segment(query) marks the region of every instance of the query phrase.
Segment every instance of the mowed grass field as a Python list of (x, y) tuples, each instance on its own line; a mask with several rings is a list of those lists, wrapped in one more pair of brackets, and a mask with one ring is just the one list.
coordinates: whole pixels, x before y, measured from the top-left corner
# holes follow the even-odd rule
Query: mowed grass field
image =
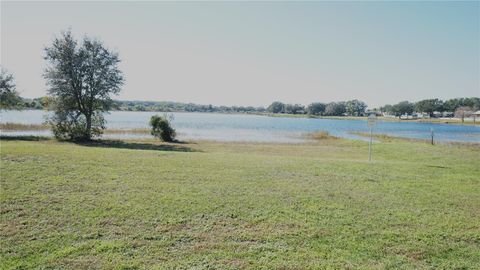
[(472, 145), (432, 145), (422, 142), (390, 140), (374, 144), (374, 163), (367, 162), (368, 146), (365, 142), (336, 139), (326, 139), (310, 144), (275, 144), (196, 142), (181, 144), (164, 144), (153, 141), (108, 142), (84, 145), (49, 140), (31, 141), (1, 140), (1, 174), (0, 269), (312, 269), (480, 269), (480, 147)]

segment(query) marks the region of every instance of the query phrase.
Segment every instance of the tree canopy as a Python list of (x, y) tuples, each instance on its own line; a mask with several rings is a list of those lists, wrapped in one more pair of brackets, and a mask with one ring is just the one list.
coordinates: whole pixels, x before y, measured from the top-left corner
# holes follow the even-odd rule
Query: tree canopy
[(267, 111), (271, 113), (282, 113), (285, 105), (283, 103), (276, 101), (269, 106), (268, 105)]
[(389, 111), (387, 112), (391, 113), (391, 114), (399, 117), (403, 115), (411, 115), (414, 111), (415, 104), (407, 101), (403, 101), (388, 107)]
[(363, 102), (355, 99), (356, 100), (351, 100), (346, 102), (345, 107), (346, 111), (348, 115), (356, 116), (360, 116), (364, 114), (367, 107), (366, 103)]
[(434, 111), (442, 111), (443, 109), (443, 101), (442, 101), (438, 99), (425, 99), (427, 100), (422, 100), (416, 103), (415, 106), (415, 110), (418, 112), (424, 112), (429, 114), (432, 116)]
[(454, 112), (459, 108), (462, 107), (469, 107), (473, 109), (480, 109), (480, 98), (476, 97), (473, 97), (469, 98), (455, 98), (447, 100), (443, 103), (443, 108), (445, 111)]
[(304, 114), (305, 112), (305, 108), (303, 105), (299, 104), (285, 104), (284, 108), (283, 113), (290, 114)]
[(325, 115), (328, 116), (343, 116), (346, 111), (346, 107), (345, 102), (331, 102), (326, 105), (325, 111)]
[(111, 94), (118, 94), (123, 83), (123, 76), (118, 67), (120, 60), (117, 54), (105, 48), (100, 40), (84, 37), (80, 44), (75, 40), (71, 32), (62, 32), (61, 37), (55, 39), (50, 47), (45, 48), (45, 59), (49, 64), (44, 74), (49, 87), (48, 92), (54, 101), (54, 115), (50, 120), (55, 136), (62, 139), (89, 140), (93, 137), (101, 134), (105, 124), (103, 113), (110, 109), (113, 102), (111, 98)]
[(307, 113), (310, 115), (322, 115), (324, 114), (326, 105), (323, 103), (317, 102), (315, 103), (311, 103), (307, 108)]
[(16, 90), (16, 86), (13, 75), (6, 70), (2, 67), (0, 67), (0, 109), (7, 109), (15, 107), (21, 99), (18, 95)]

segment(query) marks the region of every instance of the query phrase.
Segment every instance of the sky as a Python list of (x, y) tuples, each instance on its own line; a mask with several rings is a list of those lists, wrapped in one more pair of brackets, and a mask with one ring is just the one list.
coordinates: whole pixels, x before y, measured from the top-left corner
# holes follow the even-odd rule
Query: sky
[(22, 96), (32, 98), (46, 95), (47, 87), (42, 76), (45, 67), (44, 50), (62, 30), (70, 29), (79, 40), (86, 35), (98, 38), (110, 49), (119, 53), (121, 61), (120, 68), (124, 74), (125, 83), (117, 99), (189, 102), (202, 104), (266, 106), (274, 101), (303, 104), (358, 99), (365, 101), (371, 108), (404, 100), (416, 101), (427, 98), (480, 97), (480, 2), (198, 2), (15, 2), (1, 1), (1, 65), (15, 75), (18, 90)]

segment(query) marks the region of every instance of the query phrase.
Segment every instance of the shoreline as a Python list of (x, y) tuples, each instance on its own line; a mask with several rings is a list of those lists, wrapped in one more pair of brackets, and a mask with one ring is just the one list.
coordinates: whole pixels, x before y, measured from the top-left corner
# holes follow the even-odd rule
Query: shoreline
[[(379, 121), (392, 122), (396, 122), (400, 123), (405, 122), (421, 123), (444, 124), (462, 125), (480, 126), (480, 119), (476, 120), (474, 125), (473, 119), (467, 119), (462, 123), (460, 119), (456, 118), (433, 118), (411, 119), (399, 119), (399, 118), (379, 116), (377, 119)], [(303, 115), (279, 114), (265, 114), (265, 116), (274, 117), (299, 118), (306, 118), (338, 120), (352, 120), (365, 121), (369, 118), (366, 116), (325, 116)]]
[[(366, 116), (323, 116), (303, 114), (285, 114), (263, 113), (251, 113), (229, 112), (199, 112), (177, 111), (168, 112), (156, 111), (137, 111), (117, 110), (113, 110), (109, 112), (135, 112), (158, 113), (160, 114), (165, 113), (167, 114), (172, 113), (188, 113), (211, 114), (234, 115), (244, 115), (263, 116), (267, 117), (290, 118), (310, 118), (314, 119), (337, 120), (349, 120), (366, 121), (368, 117)], [(377, 119), (379, 121), (392, 122), (396, 122), (400, 123), (404, 122), (413, 123), (421, 123), (444, 124), (478, 126), (480, 127), (480, 119), (477, 119), (474, 124), (473, 118), (468, 118), (462, 123), (461, 119), (457, 118), (432, 118), (410, 119), (402, 119), (395, 117), (390, 117), (378, 116)], [(19, 110), (14, 110), (4, 110), (0, 112), (11, 111), (49, 111), (47, 110), (37, 109)], [(2, 122), (1, 125), (6, 124)]]
[[(226, 144), (265, 145), (314, 145), (319, 143), (323, 144), (331, 142), (351, 142), (366, 143), (370, 135), (368, 132), (349, 132), (349, 134), (356, 136), (351, 138), (334, 136), (325, 131), (316, 131), (318, 132), (303, 133), (298, 137), (299, 141), (279, 141), (237, 140), (223, 140), (199, 138), (192, 138), (180, 139), (176, 144), (190, 144), (203, 143)], [(98, 138), (92, 139), (91, 143), (106, 142), (110, 142), (114, 141), (121, 142), (140, 142), (157, 144), (160, 143), (167, 143), (150, 136), (140, 137), (116, 137), (108, 136), (114, 134), (149, 135), (149, 131), (142, 129), (136, 130), (105, 130), (104, 135)], [(22, 141), (25, 140), (42, 141), (46, 140), (60, 142), (74, 142), (67, 140), (58, 140), (54, 138), (52, 134), (47, 135), (43, 134), (39, 134), (35, 135), (22, 133), (22, 131), (18, 131), (18, 134), (4, 134), (4, 130), (0, 131), (0, 140), (18, 140)], [(413, 138), (394, 136), (381, 133), (373, 133), (372, 138), (377, 141), (382, 142), (391, 142), (393, 141), (423, 143), (430, 144), (430, 139)], [(435, 138), (434, 145), (449, 145), (472, 146), (480, 148), (480, 141), (469, 141), (437, 140)], [(136, 131), (138, 133), (132, 133)]]

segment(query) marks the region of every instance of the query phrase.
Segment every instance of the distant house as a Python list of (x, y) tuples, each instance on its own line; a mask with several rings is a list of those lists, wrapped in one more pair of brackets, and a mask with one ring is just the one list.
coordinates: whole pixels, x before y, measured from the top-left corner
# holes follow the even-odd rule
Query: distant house
[(480, 117), (480, 110), (479, 110), (475, 112), (472, 114), (476, 117)]
[(447, 117), (450, 118), (454, 116), (454, 113), (452, 112), (443, 112), (442, 115), (443, 117)]
[(430, 115), (426, 113), (416, 112), (418, 113), (414, 113), (414, 115), (418, 118), (430, 118)]
[(436, 111), (434, 111), (432, 115), (433, 115), (433, 117), (437, 118), (442, 117), (442, 112)]
[(382, 112), (378, 111), (371, 110), (367, 110), (364, 114), (366, 116), (373, 114), (373, 115), (378, 116), (383, 116)]

